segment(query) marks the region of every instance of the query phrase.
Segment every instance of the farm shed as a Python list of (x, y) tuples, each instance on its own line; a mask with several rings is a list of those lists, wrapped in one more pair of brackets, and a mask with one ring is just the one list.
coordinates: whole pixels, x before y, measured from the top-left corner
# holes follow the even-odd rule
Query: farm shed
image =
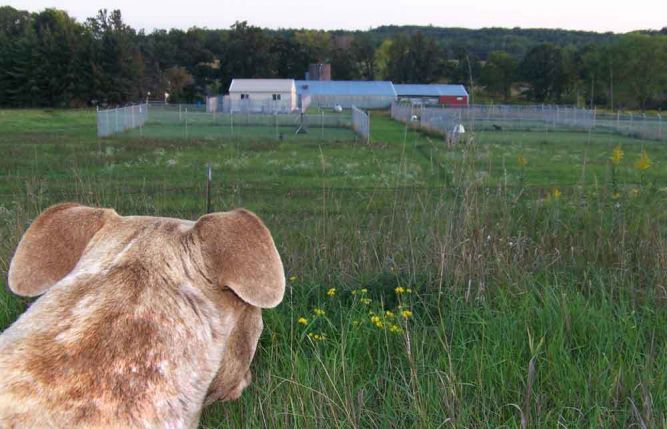
[(398, 98), (410, 100), (414, 104), (420, 104), (433, 105), (438, 104), (452, 106), (464, 106), (468, 105), (469, 99), (468, 93), (463, 85), (437, 84), (394, 84)]
[(392, 83), (388, 81), (296, 81), (297, 91), (298, 96), (304, 99), (309, 98), (311, 106), (326, 108), (332, 108), (337, 105), (347, 108), (354, 106), (364, 109), (373, 109), (388, 108), (397, 98), (396, 92)]
[(232, 112), (266, 112), (270, 113), (279, 112), (291, 112), (297, 109), (297, 101), (295, 81), (292, 79), (233, 79), (229, 89), (229, 94), (230, 108)]

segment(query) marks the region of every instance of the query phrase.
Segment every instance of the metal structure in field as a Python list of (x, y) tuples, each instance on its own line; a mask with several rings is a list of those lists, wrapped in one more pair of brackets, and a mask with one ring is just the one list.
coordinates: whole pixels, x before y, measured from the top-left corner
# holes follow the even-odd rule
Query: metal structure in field
[(300, 80), (296, 83), (297, 96), (310, 98), (311, 106), (319, 108), (333, 108), (337, 106), (348, 109), (355, 106), (362, 109), (386, 109), (397, 100), (397, 95), (392, 82), (386, 81), (324, 81)]
[(143, 127), (148, 118), (148, 104), (138, 104), (124, 107), (102, 110), (98, 110), (96, 114), (97, 132), (97, 137), (104, 137), (123, 132), (129, 130)]
[(442, 107), (414, 106), (409, 103), (393, 103), (391, 109), (391, 117), (404, 123), (411, 122), (423, 129), (447, 134), (458, 124), (462, 124), (467, 128), (475, 130), (590, 130), (598, 132), (611, 132), (638, 138), (657, 140), (667, 140), (667, 130), (660, 114), (653, 115), (616, 112), (599, 112), (595, 110), (564, 106), (536, 105), (519, 106), (511, 105), (473, 105), (465, 107)]
[[(139, 135), (158, 138), (187, 138), (191, 137), (206, 138), (220, 137), (225, 138), (266, 138), (279, 140), (298, 139), (348, 141), (357, 139), (355, 133), (367, 142), (367, 133), (362, 126), (354, 128), (355, 121), (353, 113), (349, 110), (343, 112), (317, 113), (312, 114), (295, 112), (285, 114), (244, 112), (244, 113), (208, 111), (208, 106), (195, 105), (145, 104), (144, 105), (98, 111), (97, 116), (98, 137), (104, 137), (125, 132), (131, 135)], [(297, 129), (308, 130), (307, 136), (301, 137), (297, 135)]]
[(370, 118), (368, 113), (361, 110), (355, 106), (352, 106), (352, 127), (356, 133), (365, 139), (366, 143), (370, 143)]

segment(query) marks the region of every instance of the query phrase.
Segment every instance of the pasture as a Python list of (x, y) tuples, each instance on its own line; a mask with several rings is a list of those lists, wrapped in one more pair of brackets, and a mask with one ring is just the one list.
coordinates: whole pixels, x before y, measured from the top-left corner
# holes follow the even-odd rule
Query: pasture
[[(475, 144), (448, 148), (439, 137), (422, 134), (390, 119), (385, 113), (372, 113), (372, 144), (360, 144), (347, 129), (328, 141), (306, 136), (280, 141), (271, 134), (243, 136), (198, 134), (195, 125), (187, 137), (159, 130), (97, 139), (93, 111), (0, 110), (0, 330), (5, 328), (23, 312), (29, 301), (9, 294), (5, 286), (9, 260), (25, 228), (39, 212), (54, 203), (68, 200), (115, 208), (121, 215), (142, 214), (196, 219), (204, 213), (205, 165), (213, 165), (213, 206), (217, 211), (243, 206), (256, 212), (272, 231), (287, 271), (289, 286), (285, 301), (276, 309), (264, 312), (265, 329), (253, 365), (253, 383), (237, 402), (211, 406), (203, 412), (204, 428), (259, 427), (423, 428), (430, 427), (661, 427), (667, 426), (667, 168), (667, 145), (604, 133), (537, 131), (473, 131)], [(616, 166), (610, 159), (617, 145), (623, 153)]]

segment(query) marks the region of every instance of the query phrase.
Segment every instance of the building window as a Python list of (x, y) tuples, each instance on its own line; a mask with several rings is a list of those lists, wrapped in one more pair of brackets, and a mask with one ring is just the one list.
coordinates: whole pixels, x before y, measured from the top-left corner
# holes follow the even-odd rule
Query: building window
[(273, 100), (276, 101), (280, 101), (281, 99), (281, 94), (273, 94)]
[(246, 100), (250, 98), (248, 93), (243, 93), (241, 94), (240, 95), (241, 100)]

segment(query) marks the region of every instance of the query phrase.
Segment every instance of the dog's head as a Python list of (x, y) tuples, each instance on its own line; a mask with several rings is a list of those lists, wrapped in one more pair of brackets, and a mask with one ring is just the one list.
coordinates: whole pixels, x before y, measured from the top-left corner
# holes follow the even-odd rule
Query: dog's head
[[(198, 247), (206, 267), (206, 277), (221, 288), (229, 288), (244, 301), (259, 308), (273, 308), (281, 302), (285, 288), (285, 278), (281, 260), (269, 231), (258, 217), (249, 211), (241, 209), (232, 211), (205, 215), (193, 224), (189, 234)], [(72, 271), (86, 252), (94, 252), (95, 245), (104, 245), (103, 240), (112, 238), (115, 232), (124, 233), (129, 228), (136, 227), (137, 223), (130, 225), (123, 223), (114, 210), (88, 207), (70, 203), (50, 207), (35, 220), (22, 238), (11, 262), (9, 272), (9, 287), (15, 293), (22, 296), (34, 297), (42, 294)], [(104, 236), (95, 242), (94, 238), (104, 229)], [(144, 218), (148, 221), (155, 218)]]
[(244, 209), (205, 215), (195, 222), (177, 219), (148, 217), (121, 217), (114, 210), (88, 207), (69, 203), (51, 207), (41, 214), (26, 231), (11, 262), (8, 279), (10, 290), (19, 295), (33, 297), (47, 293), (55, 284), (60, 291), (66, 288), (79, 288), (91, 282), (77, 279), (93, 278), (114, 283), (114, 295), (123, 295), (123, 288), (131, 290), (139, 284), (159, 284), (174, 288), (193, 307), (201, 306), (196, 311), (212, 311), (197, 303), (202, 297), (213, 304), (214, 311), (233, 313), (233, 323), (223, 335), (227, 343), (216, 379), (218, 386), (213, 386), (216, 398), (235, 398), (250, 381), (249, 368), (262, 327), (261, 309), (274, 307), (282, 301), (285, 288), (285, 278), (281, 260), (269, 231), (257, 216)]

